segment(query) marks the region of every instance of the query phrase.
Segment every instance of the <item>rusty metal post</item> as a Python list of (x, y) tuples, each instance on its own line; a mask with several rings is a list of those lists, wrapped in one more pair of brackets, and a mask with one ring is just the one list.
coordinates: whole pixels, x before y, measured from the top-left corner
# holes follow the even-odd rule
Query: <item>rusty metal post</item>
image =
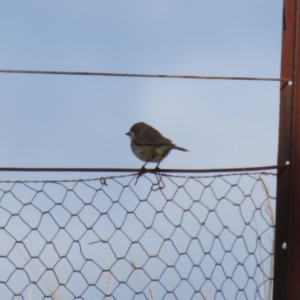
[(296, 300), (300, 299), (300, 0), (284, 0), (283, 19), (282, 48), (281, 73), (281, 78), (291, 78), (291, 82), (281, 82), (280, 107), (280, 115), (278, 157), (278, 165), (290, 164), (288, 168), (278, 175), (277, 184), (276, 230), (275, 235), (275, 252), (274, 277), (273, 300), (280, 300), (285, 299), (292, 300)]

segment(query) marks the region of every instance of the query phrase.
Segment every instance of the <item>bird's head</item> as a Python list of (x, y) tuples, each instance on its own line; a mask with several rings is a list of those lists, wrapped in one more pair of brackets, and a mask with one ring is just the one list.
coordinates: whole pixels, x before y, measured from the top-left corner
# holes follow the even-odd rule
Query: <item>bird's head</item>
[(147, 124), (143, 122), (141, 122), (134, 124), (130, 129), (130, 131), (125, 134), (128, 135), (131, 139), (131, 140), (138, 135), (144, 130), (147, 125)]

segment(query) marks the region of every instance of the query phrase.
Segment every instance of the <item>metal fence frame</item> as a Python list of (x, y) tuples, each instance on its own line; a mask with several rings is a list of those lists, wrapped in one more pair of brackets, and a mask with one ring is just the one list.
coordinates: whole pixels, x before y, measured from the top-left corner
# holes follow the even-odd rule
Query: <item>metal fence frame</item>
[(290, 81), (282, 81), (280, 93), (280, 121), (279, 130), (278, 165), (290, 165), (278, 176), (277, 183), (277, 203), (276, 216), (274, 281), (274, 300), (285, 299), (294, 300), (299, 299), (300, 291), (300, 260), (299, 256), (300, 250), (300, 241), (299, 237), (300, 227), (300, 184), (299, 180), (300, 168), (300, 0), (284, 0), (283, 15), (282, 44), (281, 73), (281, 78), (290, 78)]

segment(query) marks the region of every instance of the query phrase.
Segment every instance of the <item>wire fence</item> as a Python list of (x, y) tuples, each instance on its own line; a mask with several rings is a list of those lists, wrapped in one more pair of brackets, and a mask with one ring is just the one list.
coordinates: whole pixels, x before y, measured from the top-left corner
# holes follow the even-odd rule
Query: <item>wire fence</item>
[(224, 174), (182, 176), (162, 174), (144, 174), (137, 179), (136, 174), (82, 180), (48, 181), (0, 181), (0, 291), (2, 299), (144, 299), (272, 299), (274, 244), (276, 174), (268, 171)]

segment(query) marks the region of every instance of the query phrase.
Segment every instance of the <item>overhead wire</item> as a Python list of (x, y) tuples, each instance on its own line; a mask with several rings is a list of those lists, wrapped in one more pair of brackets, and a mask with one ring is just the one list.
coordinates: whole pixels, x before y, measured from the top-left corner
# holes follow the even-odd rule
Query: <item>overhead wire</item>
[(291, 82), (291, 79), (283, 78), (261, 77), (234, 76), (211, 76), (201, 75), (167, 74), (153, 74), (131, 73), (126, 73), (104, 72), (77, 71), (69, 71), (47, 70), (41, 70), (9, 69), (0, 69), (0, 73), (25, 74), (55, 75), (66, 75), (89, 76), (100, 76), (123, 77), (128, 77), (151, 78), (158, 78), (181, 79), (192, 79), (215, 80), (232, 80), (255, 81), (263, 81), (284, 82), (286, 81)]

